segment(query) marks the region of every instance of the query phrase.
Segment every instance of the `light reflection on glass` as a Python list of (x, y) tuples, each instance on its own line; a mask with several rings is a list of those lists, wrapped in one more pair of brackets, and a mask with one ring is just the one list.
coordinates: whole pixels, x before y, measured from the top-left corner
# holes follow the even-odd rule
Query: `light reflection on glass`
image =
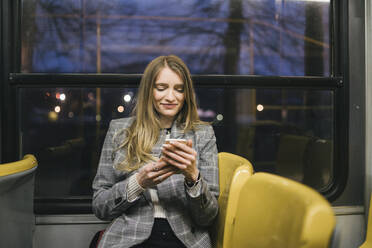
[(257, 110), (259, 111), (263, 111), (264, 110), (264, 106), (260, 104), (257, 105)]
[(58, 98), (62, 101), (64, 101), (66, 99), (66, 95), (63, 93), (59, 95), (61, 96)]
[(118, 106), (117, 111), (120, 113), (124, 112), (124, 107), (122, 106)]
[(58, 114), (56, 112), (52, 111), (51, 110), (48, 114), (48, 120), (51, 122), (56, 122), (58, 119)]
[(125, 94), (123, 98), (125, 102), (130, 102), (131, 100), (131, 96), (128, 94), (126, 94), (126, 96)]

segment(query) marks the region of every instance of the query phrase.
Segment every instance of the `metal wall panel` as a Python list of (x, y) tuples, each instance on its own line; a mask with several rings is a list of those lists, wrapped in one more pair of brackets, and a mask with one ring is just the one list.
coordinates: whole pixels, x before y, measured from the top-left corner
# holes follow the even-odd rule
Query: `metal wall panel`
[(347, 184), (343, 194), (332, 204), (339, 206), (364, 205), (364, 189), (365, 137), (365, 76), (364, 59), (365, 55), (364, 40), (364, 14), (361, 14), (365, 4), (356, 3), (361, 1), (348, 1), (348, 47), (349, 51), (348, 60), (344, 62), (348, 64), (348, 73), (347, 84), (349, 95), (349, 133), (343, 135), (349, 135), (349, 141), (348, 152), (349, 156), (348, 161), (349, 167)]
[[(370, 197), (372, 190), (372, 128), (371, 130), (372, 124), (372, 4), (370, 0), (365, 0), (365, 52), (366, 50), (365, 59), (365, 70), (366, 74), (365, 83), (365, 93), (366, 103), (365, 116), (366, 126), (365, 130), (366, 134), (365, 149), (365, 187), (365, 209), (369, 209), (370, 203)], [(366, 220), (368, 220), (368, 211), (365, 211)]]

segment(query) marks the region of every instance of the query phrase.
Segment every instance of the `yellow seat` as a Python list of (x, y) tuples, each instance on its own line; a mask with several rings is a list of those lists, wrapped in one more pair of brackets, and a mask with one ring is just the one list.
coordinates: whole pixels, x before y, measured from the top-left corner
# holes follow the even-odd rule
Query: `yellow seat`
[(25, 155), (23, 159), (19, 161), (5, 164), (0, 164), (0, 234), (0, 247), (11, 247), (15, 248), (32, 247), (33, 231), (35, 223), (35, 217), (33, 212), (34, 190), (34, 174), (36, 170), (37, 164), (36, 158), (32, 155)]
[[(327, 200), (317, 192), (309, 187), (286, 178), (262, 172), (253, 175), (240, 184), (242, 188), (238, 191), (234, 195), (230, 194), (228, 204), (232, 209), (236, 209), (232, 215), (227, 211), (226, 224), (232, 223), (231, 230), (225, 231), (224, 247), (241, 248), (323, 248), (328, 247), (335, 224), (335, 219), (333, 211)], [(232, 185), (231, 192), (235, 185)]]
[(372, 248), (372, 196), (371, 194), (370, 203), (368, 219), (368, 224), (367, 228), (366, 239), (364, 243), (359, 247), (362, 248)]
[(242, 157), (230, 153), (222, 152), (218, 154), (219, 164), (219, 175), (220, 195), (218, 200), (219, 206), (219, 214), (217, 218), (217, 224), (212, 227), (211, 231), (212, 241), (215, 247), (220, 248), (222, 247), (225, 230), (230, 229), (225, 223), (226, 216), (226, 212), (228, 208), (228, 198), (230, 191), (230, 185), (238, 183), (239, 185), (239, 180), (237, 180), (237, 173), (241, 178), (244, 174), (244, 177), (250, 177), (253, 173), (253, 167), (249, 161)]
[(0, 177), (2, 177), (26, 171), (33, 168), (37, 166), (37, 162), (36, 158), (32, 155), (30, 154), (28, 154), (24, 156), (22, 160), (14, 162), (2, 164), (0, 164)]

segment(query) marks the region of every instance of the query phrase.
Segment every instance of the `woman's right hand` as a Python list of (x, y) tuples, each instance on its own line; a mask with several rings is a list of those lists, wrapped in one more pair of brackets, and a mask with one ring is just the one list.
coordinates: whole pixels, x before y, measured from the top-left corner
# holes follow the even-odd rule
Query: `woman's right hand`
[(147, 188), (152, 187), (162, 182), (166, 179), (172, 175), (177, 173), (179, 171), (176, 167), (169, 165), (161, 158), (156, 162), (151, 162), (140, 168), (137, 174), (137, 178), (136, 178), (139, 185), (143, 188)]

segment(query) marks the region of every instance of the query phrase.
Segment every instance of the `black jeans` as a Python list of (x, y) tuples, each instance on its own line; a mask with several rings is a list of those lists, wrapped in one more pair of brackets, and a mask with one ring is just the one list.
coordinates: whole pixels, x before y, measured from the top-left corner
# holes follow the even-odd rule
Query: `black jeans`
[(184, 244), (176, 237), (169, 224), (167, 220), (162, 218), (155, 218), (155, 220), (150, 237), (146, 241), (141, 244), (135, 246), (132, 248), (186, 248)]

